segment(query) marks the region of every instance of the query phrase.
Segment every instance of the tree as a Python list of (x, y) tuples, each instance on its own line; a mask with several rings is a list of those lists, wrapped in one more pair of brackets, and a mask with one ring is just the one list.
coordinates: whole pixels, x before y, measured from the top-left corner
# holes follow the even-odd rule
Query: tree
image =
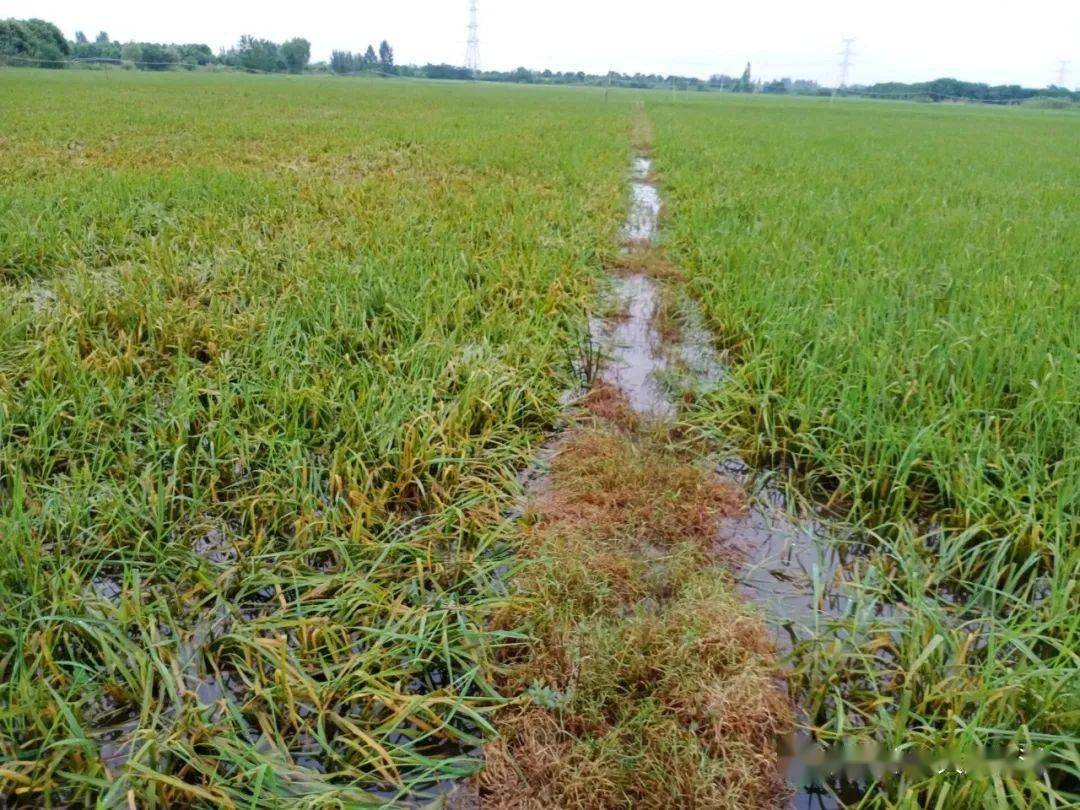
[(393, 50), (385, 38), (381, 42), (379, 48), (379, 62), (382, 68), (391, 73), (394, 66), (394, 57)]
[(473, 78), (473, 73), (467, 68), (445, 64), (427, 64), (422, 69), (422, 74), (425, 78), (438, 79), (454, 79), (463, 80)]
[(142, 48), (139, 43), (131, 42), (123, 44), (121, 51), (121, 59), (126, 62), (137, 62), (142, 61)]
[(330, 68), (332, 72), (340, 74), (353, 73), (356, 69), (356, 58), (352, 52), (335, 50), (331, 53), (330, 64)]
[(310, 42), (302, 38), (294, 38), (282, 44), (280, 48), (280, 55), (288, 71), (294, 73), (302, 73), (310, 61)]
[(207, 44), (192, 43), (175, 46), (181, 63), (190, 66), (202, 66), (213, 64), (215, 60), (214, 54)]
[(736, 84), (734, 90), (737, 92), (747, 93), (753, 91), (753, 83), (751, 75), (751, 65), (748, 61), (742, 75)]
[(38, 19), (24, 20), (0, 20), (0, 57), (9, 56), (24, 60), (38, 61), (41, 67), (56, 68), (65, 68), (65, 60), (71, 55), (71, 46), (56, 26)]
[(373, 66), (379, 62), (373, 47), (369, 45), (363, 56), (363, 63), (367, 66)]
[(785, 94), (791, 92), (792, 84), (791, 78), (781, 78), (764, 84), (761, 91), (768, 94)]
[(95, 43), (90, 43), (83, 31), (77, 31), (72, 49), (72, 53), (75, 58), (88, 59), (94, 59), (102, 55), (100, 52), (100, 47)]
[(284, 69), (285, 64), (281, 57), (279, 46), (274, 42), (263, 39), (258, 39), (249, 35), (245, 35), (240, 38), (236, 51), (237, 60), (240, 66), (248, 70), (267, 72), (275, 72)]
[(57, 26), (53, 24), (40, 19), (30, 19), (24, 22), (33, 37), (41, 41), (44, 46), (54, 48), (64, 56), (70, 55), (71, 51), (70, 45)]
[(95, 39), (95, 43), (99, 45), (105, 45), (110, 43), (108, 34), (104, 31), (100, 31)]
[(140, 43), (140, 59), (134, 60), (142, 63), (140, 66), (150, 70), (165, 70), (180, 61), (178, 52), (174, 47), (156, 43)]

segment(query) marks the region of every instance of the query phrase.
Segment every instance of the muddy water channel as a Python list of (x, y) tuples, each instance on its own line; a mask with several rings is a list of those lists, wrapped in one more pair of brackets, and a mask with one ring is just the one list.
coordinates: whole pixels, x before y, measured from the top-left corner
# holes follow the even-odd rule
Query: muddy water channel
[[(769, 484), (767, 477), (732, 455), (717, 460), (718, 473), (743, 485), (751, 497), (750, 508), (741, 516), (724, 519), (717, 528), (717, 543), (738, 550), (743, 561), (738, 577), (740, 587), (781, 630), (777, 640), (785, 651), (820, 611), (835, 612), (840, 608), (839, 598), (820, 585), (829, 582), (839, 567), (835, 545), (827, 535), (831, 530), (823, 521), (795, 517), (780, 489)], [(725, 375), (723, 359), (716, 353), (696, 306), (688, 298), (679, 302), (679, 337), (666, 341), (655, 323), (663, 290), (660, 282), (640, 273), (612, 275), (608, 310), (616, 314), (591, 320), (591, 336), (605, 359), (600, 372), (601, 381), (618, 389), (639, 416), (665, 422), (673, 421), (678, 411), (676, 391), (723, 386)], [(631, 180), (632, 202), (624, 232), (628, 248), (654, 243), (658, 233), (660, 194), (650, 178), (651, 160), (639, 155), (634, 161)]]
[[(717, 548), (736, 551), (740, 564), (736, 577), (740, 591), (757, 605), (775, 631), (778, 651), (788, 654), (799, 639), (811, 637), (822, 618), (838, 614), (844, 607), (833, 587), (844, 571), (836, 550), (844, 546), (833, 527), (814, 517), (798, 517), (780, 489), (736, 455), (717, 459), (717, 473), (742, 485), (749, 495), (749, 507), (741, 515), (720, 519), (716, 529)], [(612, 273), (605, 311), (613, 314), (591, 320), (591, 336), (604, 359), (599, 372), (600, 382), (617, 388), (640, 417), (661, 422), (673, 422), (678, 413), (677, 392), (724, 385), (725, 363), (715, 350), (698, 308), (688, 298), (678, 302), (678, 336), (666, 339), (656, 322), (665, 290), (662, 283), (642, 273)], [(652, 165), (648, 156), (635, 157), (631, 174), (631, 206), (623, 232), (626, 251), (646, 249), (657, 242), (661, 197), (651, 177)], [(794, 789), (793, 808), (828, 808), (842, 806), (807, 773), (797, 752), (805, 750), (812, 742), (802, 734), (781, 742), (787, 776)], [(833, 784), (834, 791), (847, 787)]]

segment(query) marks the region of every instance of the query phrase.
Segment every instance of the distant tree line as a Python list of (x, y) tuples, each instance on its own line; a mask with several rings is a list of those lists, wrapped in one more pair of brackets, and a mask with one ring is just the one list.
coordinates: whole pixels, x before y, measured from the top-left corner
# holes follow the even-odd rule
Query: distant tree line
[(476, 71), (450, 64), (396, 65), (392, 46), (384, 39), (377, 49), (370, 45), (358, 52), (335, 50), (327, 63), (311, 64), (311, 46), (307, 39), (294, 38), (282, 43), (243, 35), (235, 46), (215, 54), (208, 45), (113, 41), (103, 30), (91, 41), (81, 30), (69, 42), (56, 25), (39, 19), (19, 20), (0, 20), (0, 63), (29, 64), (58, 68), (66, 67), (72, 60), (119, 65), (148, 70), (189, 69), (211, 66), (222, 66), (242, 70), (278, 73), (327, 72), (343, 75), (365, 73), (421, 78), (538, 84), (579, 85), (749, 93), (816, 95), (831, 94), (938, 101), (956, 100), (989, 103), (1064, 106), (1080, 105), (1080, 93), (1063, 87), (1025, 88), (1018, 85), (990, 85), (945, 78), (919, 83), (890, 82), (831, 89), (809, 80), (783, 78), (765, 82), (752, 76), (749, 62), (739, 77), (716, 74), (707, 79), (675, 75), (610, 72), (602, 74), (569, 71), (533, 70), (523, 67), (507, 71)]
[(354, 53), (350, 51), (336, 50), (332, 52), (328, 67), (331, 72), (339, 74), (350, 74), (365, 71), (376, 71), (388, 74), (396, 73), (393, 50), (388, 41), (384, 40), (379, 44), (378, 54), (370, 44), (364, 52)]
[(55, 25), (39, 19), (20, 20), (9, 19), (0, 21), (0, 57), (11, 57), (41, 61), (45, 67), (62, 67), (61, 61), (71, 58), (72, 46)]
[(268, 40), (246, 35), (240, 38), (239, 42), (235, 47), (222, 51), (217, 58), (217, 64), (252, 71), (302, 73), (307, 69), (310, 61), (310, 42), (302, 38), (293, 38), (281, 44)]
[(857, 85), (837, 89), (821, 86), (816, 81), (786, 78), (766, 82), (752, 79), (749, 62), (740, 78), (719, 74), (711, 76), (708, 82), (709, 88), (731, 92), (757, 92), (769, 94), (828, 95), (835, 93), (842, 95), (890, 98), (901, 98), (936, 102), (953, 100), (987, 103), (1018, 103), (1041, 99), (1080, 103), (1080, 93), (1052, 85), (1046, 88), (1025, 88), (1018, 85), (1003, 85), (995, 86), (946, 78), (917, 83), (888, 82), (871, 85)]
[(166, 70), (173, 67), (192, 68), (216, 63), (216, 58), (207, 44), (164, 44), (145, 42), (132, 42), (122, 43), (110, 40), (106, 31), (99, 32), (93, 41), (89, 40), (83, 32), (79, 31), (71, 48), (71, 59), (109, 64), (135, 63), (136, 68), (151, 70)]
[(904, 96), (931, 101), (967, 100), (988, 103), (1003, 103), (1016, 104), (1032, 99), (1044, 98), (1080, 102), (1080, 93), (1054, 85), (1044, 88), (1025, 88), (1019, 85), (1001, 85), (993, 86), (983, 83), (968, 82), (950, 78), (942, 78), (931, 81), (915, 83), (890, 82), (847, 88), (843, 92), (847, 94), (886, 97)]
[(594, 74), (581, 71), (571, 72), (536, 71), (521, 67), (508, 71), (471, 71), (463, 67), (445, 64), (429, 64), (422, 66), (402, 66), (398, 68), (398, 74), (423, 78), (491, 81), (536, 84), (584, 85), (647, 89), (669, 89), (699, 91), (790, 93), (821, 95), (831, 92), (813, 81), (784, 79), (766, 83), (753, 79), (749, 62), (740, 76), (735, 77), (724, 74), (715, 74), (707, 79), (671, 74), (622, 73), (614, 71), (603, 74)]
[(718, 90), (742, 93), (788, 94), (807, 95), (828, 95), (831, 91), (827, 88), (821, 86), (815, 81), (803, 79), (793, 79), (786, 77), (766, 82), (761, 80), (756, 80), (752, 77), (750, 62), (746, 66), (740, 77), (736, 78), (722, 74), (716, 74), (710, 77), (709, 82), (710, 87)]
[(612, 71), (604, 74), (595, 74), (582, 71), (569, 71), (533, 70), (523, 67), (505, 71), (482, 70), (474, 71), (464, 67), (447, 64), (428, 64), (420, 66), (410, 65), (397, 67), (398, 74), (420, 78), (470, 80), (511, 83), (562, 85), (608, 86), (646, 89), (653, 88), (671, 88), (673, 84), (679, 90), (704, 90), (708, 87), (705, 81), (696, 77), (639, 73), (629, 74)]
[(45, 67), (63, 68), (71, 61), (122, 65), (145, 70), (191, 69), (217, 65), (252, 71), (302, 73), (310, 67), (310, 41), (295, 37), (281, 44), (251, 36), (243, 36), (236, 46), (215, 54), (208, 45), (199, 43), (184, 44), (114, 41), (102, 30), (92, 41), (82, 31), (76, 32), (75, 41), (68, 41), (54, 24), (35, 19), (27, 20), (0, 20), (0, 62), (35, 64)]

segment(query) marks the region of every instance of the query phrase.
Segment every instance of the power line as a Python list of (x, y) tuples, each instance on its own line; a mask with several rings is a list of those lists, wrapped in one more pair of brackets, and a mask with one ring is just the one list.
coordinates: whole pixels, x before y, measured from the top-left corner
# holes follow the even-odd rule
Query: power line
[(470, 0), (469, 5), (469, 16), (467, 28), (468, 35), (465, 62), (465, 67), (475, 74), (480, 68), (478, 25), (477, 4), (476, 0)]

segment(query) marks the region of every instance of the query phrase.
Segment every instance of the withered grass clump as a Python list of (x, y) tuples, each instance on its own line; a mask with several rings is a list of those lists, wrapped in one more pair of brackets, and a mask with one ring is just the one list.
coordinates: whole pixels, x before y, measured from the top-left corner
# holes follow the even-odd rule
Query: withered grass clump
[(616, 274), (643, 274), (656, 280), (680, 282), (685, 281), (685, 275), (675, 263), (670, 260), (663, 249), (651, 244), (632, 243), (626, 251), (619, 254), (616, 261), (607, 268), (609, 272)]
[[(533, 559), (516, 582), (529, 599), (501, 618), (509, 626), (528, 626), (533, 641), (507, 651), (504, 690), (524, 696), (496, 715), (501, 738), (486, 749), (486, 767), (479, 780), (484, 807), (773, 807), (787, 790), (777, 770), (774, 738), (791, 720), (786, 700), (776, 686), (772, 644), (760, 620), (733, 594), (730, 575), (712, 549), (716, 520), (743, 508), (737, 488), (692, 466), (659, 434), (628, 434), (601, 420), (572, 432), (553, 461), (550, 485), (532, 504), (524, 542)], [(585, 403), (591, 413), (617, 412), (615, 392), (599, 389)]]
[(590, 390), (583, 399), (581, 404), (588, 413), (611, 426), (627, 431), (636, 431), (640, 425), (640, 418), (627, 401), (616, 389), (608, 385), (598, 385)]

